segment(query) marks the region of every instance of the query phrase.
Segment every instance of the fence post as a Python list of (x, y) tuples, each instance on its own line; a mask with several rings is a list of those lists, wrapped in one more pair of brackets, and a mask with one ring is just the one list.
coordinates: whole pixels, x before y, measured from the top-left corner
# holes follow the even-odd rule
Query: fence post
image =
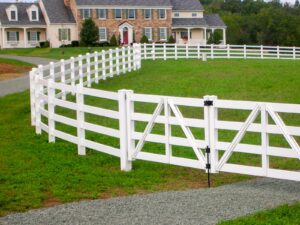
[(49, 143), (54, 142), (55, 142), (55, 133), (54, 135), (55, 127), (55, 123), (54, 119), (55, 109), (54, 103), (55, 95), (55, 90), (53, 87), (54, 80), (50, 78), (51, 79), (48, 79), (47, 89), (48, 95), (48, 128), (49, 130), (48, 135), (48, 139)]
[(260, 46), (261, 59), (265, 58), (264, 57), (263, 52), (264, 54), (263, 49), (263, 45)]
[(52, 80), (55, 81), (54, 66), (54, 63), (52, 62), (49, 63), (50, 67), (50, 71), (49, 69), (50, 73), (49, 76), (50, 74), (50, 79), (54, 79)]
[(186, 58), (187, 60), (189, 55), (188, 52), (188, 44), (186, 44)]
[(109, 74), (110, 72), (110, 77), (113, 77), (114, 73), (113, 75), (113, 50), (111, 49), (109, 49), (109, 72), (110, 70)]
[(126, 73), (126, 66), (125, 53), (126, 55), (125, 49), (126, 48), (122, 47), (122, 72), (123, 74)]
[(280, 57), (280, 49), (278, 45), (277, 47), (277, 59), (281, 58)]
[(82, 89), (83, 89), (83, 84), (81, 83), (76, 85), (76, 102), (77, 112), (76, 110), (77, 118), (77, 128), (78, 146), (78, 154), (81, 155), (86, 155), (86, 149), (84, 145), (85, 136), (84, 123), (85, 119), (85, 115), (83, 109), (84, 101), (84, 97)]
[(169, 163), (170, 163), (171, 158), (172, 154), (172, 145), (170, 143), (170, 139), (172, 135), (172, 126), (170, 125), (170, 121), (169, 121), (171, 116), (171, 112), (170, 107), (168, 103), (168, 98), (166, 97), (164, 97), (164, 104), (165, 128), (165, 134), (166, 142), (165, 146), (166, 150), (166, 155), (168, 159)]
[(152, 58), (154, 61), (156, 57), (155, 53), (156, 55), (155, 50), (155, 44), (153, 41), (152, 46)]
[(119, 48), (116, 48), (116, 69), (117, 75), (120, 75), (120, 63), (119, 58), (120, 60)]
[(41, 134), (41, 114), (40, 107), (41, 109), (41, 104), (40, 95), (42, 91), (43, 93), (43, 85), (38, 82), (38, 81), (39, 78), (43, 79), (43, 67), (44, 66), (40, 65), (38, 67), (38, 72), (35, 76), (35, 113), (36, 119), (35, 126), (36, 134)]
[(178, 58), (178, 51), (177, 44), (176, 42), (174, 46), (175, 48), (175, 60), (179, 59)]
[(268, 124), (268, 113), (266, 108), (266, 104), (262, 104), (264, 105), (261, 105), (261, 124), (262, 128), (261, 135), (262, 153), (262, 168), (265, 174), (266, 177), (268, 172), (269, 166), (269, 158), (268, 154), (269, 140), (269, 136), (267, 132)]
[(98, 57), (99, 55), (97, 51), (95, 51), (94, 54), (94, 63), (95, 77), (95, 83), (98, 84), (99, 80), (99, 72)]
[(246, 45), (244, 45), (244, 59), (246, 59), (247, 58)]
[(79, 83), (82, 84), (83, 84), (83, 66), (82, 55), (79, 55), (78, 58), (79, 62), (78, 60), (79, 64)]
[[(61, 61), (61, 81), (64, 85), (65, 83), (65, 61), (63, 58)], [(66, 91), (64, 90), (62, 90), (62, 100), (66, 100)]]
[(147, 59), (147, 44), (145, 43), (144, 42), (143, 47), (144, 57), (142, 58)]
[(129, 159), (129, 155), (128, 146), (129, 148), (128, 141), (128, 128), (127, 124), (128, 116), (126, 98), (127, 100), (127, 93), (131, 91), (124, 90), (120, 90), (118, 91), (119, 109), (119, 117), (120, 137), (120, 158), (121, 170), (124, 171), (130, 171), (132, 168), (132, 163)]
[(135, 130), (135, 122), (131, 118), (134, 112), (134, 103), (131, 99), (132, 94), (133, 96), (133, 91), (131, 90), (127, 90), (126, 95), (126, 111), (127, 115), (126, 119), (127, 129), (127, 135), (128, 153), (128, 158), (131, 162), (132, 160), (132, 155), (135, 148), (135, 141), (132, 137), (133, 134)]
[(166, 43), (163, 43), (163, 53), (164, 57), (163, 55), (164, 59), (165, 61), (167, 59), (166, 56), (167, 58), (166, 53)]
[(105, 80), (106, 80), (106, 60), (105, 55), (106, 53), (103, 49), (102, 51), (102, 79)]
[(35, 82), (35, 78), (37, 70), (38, 69), (34, 68), (30, 71), (29, 75), (30, 81), (30, 100), (31, 116), (31, 125), (34, 126), (36, 125), (36, 116), (35, 109), (36, 105), (35, 90), (37, 87)]
[(231, 45), (227, 44), (227, 57), (229, 60), (230, 56), (230, 46)]
[(91, 58), (90, 53), (87, 53), (86, 56), (86, 65), (87, 63), (86, 67), (87, 65), (86, 71), (87, 69), (87, 86), (90, 87), (91, 87), (91, 70), (90, 66), (91, 68), (90, 59)]
[(296, 60), (296, 49), (294, 45), (293, 50), (293, 60)]
[(128, 54), (128, 58), (127, 56), (128, 62), (128, 71), (131, 72), (132, 70), (132, 53), (131, 55), (132, 51), (131, 53), (131, 47), (129, 46), (127, 50)]
[[(74, 87), (75, 87), (76, 80), (75, 79), (75, 64), (74, 57), (69, 58), (71, 59), (71, 86)], [(75, 92), (72, 92), (72, 95), (75, 95)]]
[(217, 96), (211, 96), (210, 95), (209, 100), (213, 102), (213, 105), (209, 107), (209, 144), (211, 152), (210, 154), (211, 172), (212, 173), (216, 173), (216, 166), (218, 162), (219, 157), (218, 155), (218, 151), (216, 148), (216, 147), (218, 140), (218, 132), (215, 125), (218, 119), (218, 110), (216, 107)]
[(135, 70), (138, 69), (142, 68), (141, 67), (141, 58), (142, 60), (141, 55), (142, 51), (141, 48), (141, 44), (135, 44), (133, 45), (134, 55), (134, 60)]
[(201, 59), (200, 46), (199, 42), (197, 45), (197, 53), (198, 59)]
[(214, 59), (214, 46), (215, 45), (211, 44), (211, 59)]

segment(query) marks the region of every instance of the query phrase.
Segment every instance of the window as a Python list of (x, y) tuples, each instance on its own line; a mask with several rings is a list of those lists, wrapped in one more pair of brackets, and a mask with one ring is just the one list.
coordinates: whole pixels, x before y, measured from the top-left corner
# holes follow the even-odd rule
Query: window
[(107, 41), (107, 29), (103, 27), (100, 27), (99, 30), (99, 41)]
[(160, 9), (158, 10), (159, 18), (160, 19), (166, 19), (166, 10), (164, 9)]
[(31, 20), (33, 21), (37, 21), (38, 19), (37, 15), (37, 11), (36, 10), (32, 10), (31, 13)]
[(167, 39), (167, 28), (159, 28), (159, 36), (161, 41), (166, 41)]
[(17, 21), (17, 11), (16, 10), (12, 10), (11, 12), (10, 10), (10, 20), (13, 21)]
[(184, 31), (180, 32), (181, 39), (188, 39), (188, 32), (187, 31)]
[(115, 19), (122, 19), (122, 9), (115, 9)]
[(135, 19), (135, 9), (128, 9), (128, 18), (131, 19)]
[(86, 19), (91, 18), (91, 9), (81, 9), (81, 15), (82, 19)]
[(107, 13), (106, 9), (97, 9), (97, 18), (100, 19), (106, 19), (107, 17)]
[(192, 17), (197, 17), (197, 13), (192, 13)]
[(179, 17), (179, 13), (174, 13), (174, 17)]
[(61, 28), (63, 29), (59, 29), (59, 41), (70, 41), (71, 37), (70, 38), (71, 34), (71, 30), (66, 28)]
[(19, 32), (7, 32), (7, 40), (10, 41), (14, 42), (19, 41)]
[(32, 31), (27, 33), (28, 39), (28, 41), (39, 41), (40, 39), (40, 32)]
[(144, 28), (144, 34), (150, 42), (151, 40), (152, 42), (152, 28), (151, 27), (148, 27)]
[(144, 19), (151, 19), (152, 15), (151, 16), (152, 12), (151, 9), (144, 9)]

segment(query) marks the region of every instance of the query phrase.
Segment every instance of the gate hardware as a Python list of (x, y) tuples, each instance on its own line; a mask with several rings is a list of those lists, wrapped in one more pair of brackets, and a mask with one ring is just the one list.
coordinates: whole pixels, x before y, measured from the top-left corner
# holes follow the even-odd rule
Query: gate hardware
[(205, 100), (204, 102), (204, 106), (213, 106), (213, 101), (211, 100)]
[[(210, 179), (210, 171), (211, 167), (209, 153), (210, 155), (210, 148), (208, 145), (205, 149), (205, 151), (207, 154), (207, 162), (206, 166), (208, 177), (207, 176), (208, 182), (208, 187), (210, 188), (211, 185), (210, 182), (211, 184)], [(211, 103), (213, 102), (211, 101), (210, 101)]]

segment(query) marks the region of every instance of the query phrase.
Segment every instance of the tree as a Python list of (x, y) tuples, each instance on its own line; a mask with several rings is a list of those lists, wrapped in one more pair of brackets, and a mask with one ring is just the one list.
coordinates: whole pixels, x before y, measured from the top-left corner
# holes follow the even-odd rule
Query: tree
[(146, 35), (143, 35), (140, 41), (140, 43), (149, 43), (149, 41)]
[(168, 40), (168, 43), (173, 44), (176, 42), (173, 36), (174, 35), (171, 35)]
[(96, 42), (99, 40), (99, 34), (98, 29), (96, 25), (92, 19), (90, 18), (85, 20), (82, 26), (82, 28), (80, 32), (80, 42), (82, 46), (91, 46)]
[(110, 40), (110, 46), (118, 46), (117, 40), (115, 34), (113, 34)]

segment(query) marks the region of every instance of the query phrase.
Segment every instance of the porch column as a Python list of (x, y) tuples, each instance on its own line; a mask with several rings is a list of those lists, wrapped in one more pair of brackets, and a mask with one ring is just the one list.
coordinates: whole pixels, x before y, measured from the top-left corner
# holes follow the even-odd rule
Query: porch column
[(223, 44), (226, 45), (226, 30), (227, 29), (223, 28)]
[(1, 32), (2, 38), (2, 43), (1, 44), (2, 48), (5, 48), (4, 44), (5, 46), (5, 29), (3, 26), (2, 30), (2, 34)]
[(206, 46), (207, 42), (207, 28), (204, 28), (204, 43)]
[(25, 28), (23, 28), (24, 38), (24, 46), (26, 49), (27, 45), (27, 31), (26, 33), (27, 29)]
[(188, 42), (186, 43), (190, 44), (190, 37), (191, 39), (190, 34), (191, 29), (189, 27), (188, 29)]

